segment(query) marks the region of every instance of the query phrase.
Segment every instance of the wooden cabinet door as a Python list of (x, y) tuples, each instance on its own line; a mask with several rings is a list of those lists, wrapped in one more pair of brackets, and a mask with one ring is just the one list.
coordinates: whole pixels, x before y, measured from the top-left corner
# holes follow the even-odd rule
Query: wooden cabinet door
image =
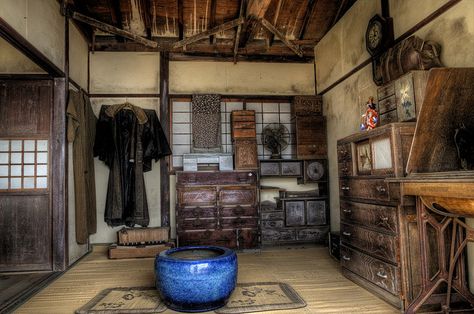
[(0, 271), (26, 271), (53, 270), (53, 227), (51, 162), (53, 153), (52, 127), (53, 97), (53, 82), (49, 80), (33, 81), (0, 81)]

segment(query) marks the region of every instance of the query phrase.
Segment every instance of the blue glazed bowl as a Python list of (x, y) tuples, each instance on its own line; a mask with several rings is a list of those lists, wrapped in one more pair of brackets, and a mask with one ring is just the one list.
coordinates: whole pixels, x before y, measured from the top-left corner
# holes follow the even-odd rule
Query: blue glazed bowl
[(155, 259), (156, 286), (159, 292), (161, 297), (167, 306), (173, 310), (185, 312), (200, 312), (209, 311), (224, 306), (235, 287), (237, 278), (237, 257), (234, 251), (227, 248), (215, 246), (185, 246), (161, 252)]

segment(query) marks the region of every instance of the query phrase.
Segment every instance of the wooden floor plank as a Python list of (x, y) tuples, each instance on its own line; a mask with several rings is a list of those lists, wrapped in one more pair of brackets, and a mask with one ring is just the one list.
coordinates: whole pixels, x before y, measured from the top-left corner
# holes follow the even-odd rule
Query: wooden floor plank
[[(246, 252), (238, 254), (239, 271), (238, 276), (238, 282), (279, 281), (289, 283), (301, 296), (307, 303), (307, 307), (302, 309), (278, 311), (273, 312), (277, 314), (317, 313), (399, 313), (399, 311), (362, 288), (356, 285), (342, 276), (338, 263), (329, 256), (327, 248), (314, 246), (302, 248), (271, 248), (265, 249), (260, 252)], [(92, 253), (70, 270), (27, 302), (14, 313), (27, 314), (33, 313), (42, 314), (60, 314), (73, 313), (103, 289), (112, 287), (153, 286), (154, 281), (153, 258), (126, 260), (108, 260), (106, 252), (98, 250)], [(272, 311), (261, 312), (265, 314), (273, 313)], [(177, 313), (169, 310), (164, 313)]]

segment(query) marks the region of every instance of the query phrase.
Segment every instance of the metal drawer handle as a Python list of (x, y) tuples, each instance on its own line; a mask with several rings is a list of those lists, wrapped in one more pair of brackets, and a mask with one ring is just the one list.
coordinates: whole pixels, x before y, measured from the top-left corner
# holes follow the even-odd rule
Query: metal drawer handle
[(347, 261), (350, 261), (351, 259), (351, 258), (344, 255), (343, 254), (342, 258)]
[(388, 278), (387, 274), (386, 274), (381, 271), (380, 271), (375, 274), (379, 277), (384, 278), (382, 279), (386, 279)]
[(343, 187), (342, 185), (341, 190), (346, 191), (350, 190), (350, 187), (344, 186)]
[(351, 233), (347, 232), (346, 232), (341, 233), (345, 236), (351, 236)]
[(386, 191), (386, 189), (382, 186), (378, 186), (377, 185), (376, 190), (381, 193), (385, 193)]
[(343, 212), (346, 213), (352, 213), (352, 210), (348, 209), (343, 209)]
[(380, 217), (381, 221), (385, 221), (384, 222), (388, 221), (388, 217), (381, 217), (381, 219)]

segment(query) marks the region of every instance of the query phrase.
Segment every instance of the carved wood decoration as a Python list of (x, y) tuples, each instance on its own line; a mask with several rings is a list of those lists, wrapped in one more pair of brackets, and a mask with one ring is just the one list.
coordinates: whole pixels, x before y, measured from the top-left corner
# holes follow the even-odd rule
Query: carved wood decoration
[(235, 159), (234, 157), (235, 165), (235, 169), (258, 169), (258, 163), (257, 144), (256, 135), (256, 126), (255, 111), (251, 110), (234, 110), (231, 114), (231, 137), (233, 144)]
[(276, 58), (280, 61), (310, 61), (314, 56), (314, 46), (327, 33), (333, 22), (339, 19), (356, 0), (303, 0), (299, 1), (261, 0), (220, 1), (170, 0), (103, 1), (87, 0), (67, 0), (69, 12), (77, 13), (77, 23), (92, 45), (91, 50), (98, 51), (167, 51), (176, 53), (170, 57), (207, 58), (229, 58), (235, 60)]

